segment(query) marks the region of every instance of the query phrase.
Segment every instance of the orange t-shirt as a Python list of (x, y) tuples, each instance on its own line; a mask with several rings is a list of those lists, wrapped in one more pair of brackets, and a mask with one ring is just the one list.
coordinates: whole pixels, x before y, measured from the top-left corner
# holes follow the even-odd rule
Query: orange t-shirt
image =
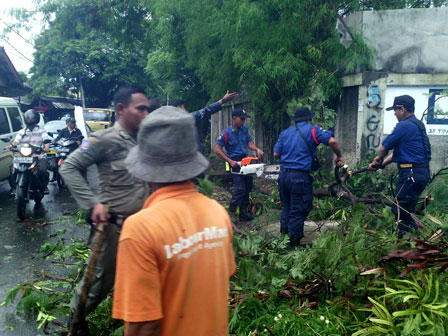
[(154, 192), (146, 201), (142, 210), (127, 219), (124, 224), (119, 243), (113, 309), (113, 317), (128, 322), (141, 322), (162, 319), (161, 335), (170, 336), (194, 336), (228, 335), (228, 289), (229, 277), (235, 272), (235, 264), (232, 246), (232, 228), (230, 219), (225, 209), (215, 201), (208, 198), (195, 190), (192, 182), (185, 182), (164, 187)]

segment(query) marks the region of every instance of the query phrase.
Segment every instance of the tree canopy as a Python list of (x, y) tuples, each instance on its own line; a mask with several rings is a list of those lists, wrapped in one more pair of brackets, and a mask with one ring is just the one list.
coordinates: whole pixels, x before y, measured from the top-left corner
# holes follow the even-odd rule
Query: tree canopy
[(66, 95), (68, 91), (74, 94), (78, 94), (82, 84), (87, 99), (91, 106), (107, 106), (110, 102), (114, 91), (119, 86), (127, 83), (131, 83), (151, 88), (153, 84), (150, 77), (144, 70), (151, 40), (148, 33), (150, 31), (146, 11), (135, 1), (117, 1), (101, 0), (93, 2), (88, 0), (74, 1), (62, 0), (64, 1), (49, 1), (40, 7), (48, 21), (48, 29), (44, 30), (35, 42), (35, 61), (33, 66), (31, 83), (37, 93)]
[(368, 67), (372, 53), (359, 36), (355, 36), (354, 43), (347, 49), (342, 46), (335, 28), (337, 18), (358, 10), (424, 7), (448, 5), (446, 0), (346, 0), (333, 1), (323, 0), (195, 0), (166, 1), (162, 0), (96, 0), (47, 0), (38, 7), (45, 17), (46, 28), (35, 40), (35, 59), (31, 81), (35, 94), (78, 94), (82, 84), (89, 105), (104, 106), (110, 103), (113, 92), (120, 84), (136, 84), (146, 88), (150, 96), (183, 98), (189, 111), (201, 108), (208, 102), (220, 98), (227, 89), (240, 92), (252, 102), (258, 118), (268, 125), (268, 138), (275, 139), (278, 132), (289, 123), (288, 115), (296, 105), (306, 105), (316, 110), (320, 123), (330, 128), (334, 122), (334, 108), (341, 92), (338, 76), (344, 72)]

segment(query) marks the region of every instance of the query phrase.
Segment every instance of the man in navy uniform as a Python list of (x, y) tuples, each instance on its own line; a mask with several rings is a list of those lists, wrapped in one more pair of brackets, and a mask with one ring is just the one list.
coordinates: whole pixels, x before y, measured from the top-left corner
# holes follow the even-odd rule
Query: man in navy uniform
[(282, 132), (274, 148), (274, 156), (280, 157), (279, 190), (282, 204), (281, 223), (281, 233), (290, 234), (290, 247), (301, 246), (300, 241), (304, 236), (304, 222), (312, 209), (313, 193), (312, 178), (310, 174), (312, 163), (312, 157), (318, 145), (322, 143), (329, 146), (336, 155), (335, 161), (335, 165), (343, 166), (344, 162), (339, 144), (333, 136), (332, 132), (324, 130), (320, 127), (311, 125), (311, 121), (315, 113), (311, 111), (306, 107), (296, 109), (293, 119), (295, 124)]
[[(227, 102), (238, 98), (238, 93), (234, 92), (231, 93), (227, 90), (226, 94), (221, 99), (216, 102), (209, 105), (197, 111), (191, 112), (190, 113), (195, 119), (196, 127), (198, 131), (200, 123), (200, 121), (208, 119), (214, 114), (222, 110), (222, 105)], [(179, 99), (170, 99), (168, 105), (180, 108), (186, 110), (184, 101)], [(196, 136), (198, 145), (198, 149), (201, 154), (205, 154), (205, 151), (200, 139), (199, 133), (197, 131)], [(203, 179), (204, 175), (202, 172), (199, 176)]]
[[(423, 122), (417, 119), (414, 114), (415, 106), (415, 101), (411, 96), (407, 95), (395, 97), (393, 106), (386, 108), (387, 111), (394, 110), (398, 123), (392, 133), (383, 142), (378, 154), (369, 166), (369, 170), (376, 170), (383, 167), (392, 162), (397, 163), (399, 174), (396, 186), (395, 195), (398, 205), (393, 205), (392, 210), (399, 222), (398, 226), (399, 236), (403, 236), (404, 234), (413, 230), (417, 231), (418, 229), (411, 215), (415, 213), (415, 209), (420, 195), (423, 191), (428, 183), (430, 178), (429, 161), (431, 160), (431, 152), (430, 143)], [(393, 149), (393, 155), (387, 156), (388, 152)]]
[[(240, 168), (238, 161), (247, 156), (247, 148), (256, 152), (258, 157), (263, 156), (264, 152), (254, 144), (248, 130), (248, 128), (245, 124), (245, 120), (249, 117), (243, 108), (235, 108), (232, 114), (232, 125), (227, 127), (222, 133), (215, 147), (215, 153), (224, 160), (236, 171)], [(232, 221), (235, 221), (235, 215), (237, 207), (239, 206), (239, 219), (242, 221), (249, 221), (253, 220), (253, 216), (248, 212), (249, 200), (249, 195), (253, 186), (253, 178), (249, 175), (244, 175), (232, 174), (234, 187), (229, 206), (229, 210)], [(224, 147), (226, 150), (226, 154), (222, 151)]]

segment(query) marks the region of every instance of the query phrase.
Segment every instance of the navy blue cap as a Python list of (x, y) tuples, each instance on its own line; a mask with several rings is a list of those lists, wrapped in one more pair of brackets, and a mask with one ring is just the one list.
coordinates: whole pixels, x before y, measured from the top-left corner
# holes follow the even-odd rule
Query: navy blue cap
[(409, 112), (414, 112), (415, 108), (415, 101), (411, 96), (407, 95), (401, 95), (403, 96), (399, 96), (395, 97), (394, 101), (393, 106), (386, 108), (387, 111), (394, 110), (398, 108), (403, 107)]
[(241, 117), (243, 119), (250, 118), (250, 116), (248, 116), (243, 108), (238, 107), (234, 109), (232, 113), (232, 117)]

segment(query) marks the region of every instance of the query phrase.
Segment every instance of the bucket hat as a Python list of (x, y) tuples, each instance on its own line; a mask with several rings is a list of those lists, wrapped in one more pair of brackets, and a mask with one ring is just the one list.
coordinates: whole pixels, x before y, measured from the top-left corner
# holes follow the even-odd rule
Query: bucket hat
[(184, 181), (197, 176), (208, 168), (209, 162), (198, 150), (196, 135), (196, 129), (194, 119), (191, 115), (182, 109), (170, 106), (164, 106), (150, 113), (142, 122), (137, 137), (137, 146), (131, 149), (125, 161), (127, 169), (131, 174), (142, 180), (157, 183), (164, 183)]
[(302, 108), (297, 108), (294, 115), (291, 119), (296, 122), (306, 121), (310, 120), (314, 117), (315, 113), (311, 111), (310, 111), (308, 107), (300, 107)]

